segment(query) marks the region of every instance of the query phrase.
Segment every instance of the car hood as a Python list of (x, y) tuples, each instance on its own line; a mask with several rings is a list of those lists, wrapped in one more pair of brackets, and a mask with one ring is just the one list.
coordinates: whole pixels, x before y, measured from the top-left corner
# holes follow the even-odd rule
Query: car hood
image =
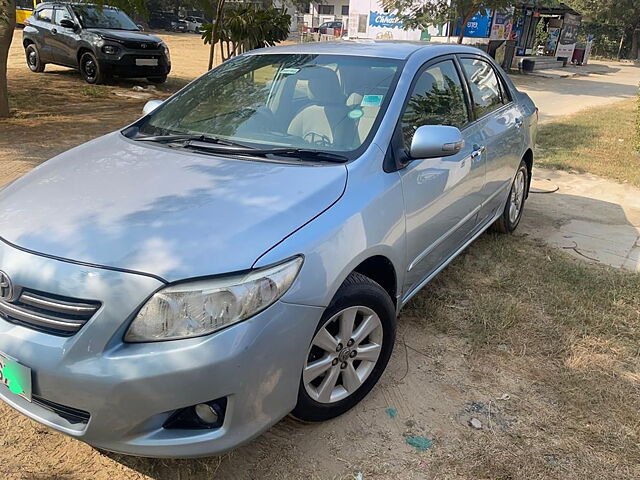
[(154, 42), (158, 43), (162, 40), (160, 38), (152, 34), (139, 31), (132, 31), (115, 29), (97, 28), (91, 28), (87, 30), (103, 37), (122, 41), (145, 42)]
[(128, 140), (119, 133), (113, 133), (75, 148), (48, 161), (0, 191), (0, 238), (20, 248), (41, 254), (95, 265), (129, 270), (155, 275), (169, 281), (249, 269), (262, 254), (336, 202), (343, 195), (348, 174), (344, 165), (289, 164), (206, 155)]

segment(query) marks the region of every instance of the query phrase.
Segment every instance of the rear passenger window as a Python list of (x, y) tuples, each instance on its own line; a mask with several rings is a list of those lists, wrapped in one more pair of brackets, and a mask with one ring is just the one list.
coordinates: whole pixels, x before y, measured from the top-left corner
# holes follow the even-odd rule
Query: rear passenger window
[(419, 77), (412, 89), (411, 96), (401, 120), (402, 132), (406, 148), (410, 146), (415, 131), (422, 125), (445, 125), (463, 128), (469, 121), (469, 115), (460, 77), (452, 60), (446, 60), (426, 69)]
[(470, 58), (462, 58), (461, 62), (468, 79), (472, 94), (474, 112), (477, 117), (481, 117), (502, 106), (504, 103), (499, 81), (493, 68), (489, 63), (483, 60)]
[(52, 21), (53, 15), (53, 9), (51, 8), (43, 8), (36, 13), (36, 19), (41, 21), (50, 22)]

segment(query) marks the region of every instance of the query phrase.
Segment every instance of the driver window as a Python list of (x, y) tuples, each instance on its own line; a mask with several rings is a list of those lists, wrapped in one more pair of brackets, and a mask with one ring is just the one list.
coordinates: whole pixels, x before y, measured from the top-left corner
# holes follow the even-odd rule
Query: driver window
[(64, 19), (73, 20), (69, 12), (66, 8), (55, 8), (55, 23), (60, 26), (62, 20)]
[(416, 82), (412, 88), (409, 101), (401, 120), (402, 132), (405, 148), (409, 147), (415, 131), (422, 125), (447, 125), (462, 128), (469, 122), (469, 114), (460, 77), (452, 60), (446, 60), (428, 68), (424, 72), (420, 73)]

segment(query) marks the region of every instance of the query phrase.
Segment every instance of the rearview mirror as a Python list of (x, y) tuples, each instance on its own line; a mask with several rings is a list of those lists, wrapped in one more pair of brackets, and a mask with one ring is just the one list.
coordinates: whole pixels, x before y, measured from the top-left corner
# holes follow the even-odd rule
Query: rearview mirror
[(149, 114), (159, 107), (163, 102), (160, 100), (150, 100), (144, 105), (143, 110), (143, 115), (147, 115)]
[(68, 19), (65, 18), (65, 19), (60, 20), (60, 26), (64, 28), (66, 28), (75, 29), (76, 25), (72, 20)]
[(464, 141), (461, 131), (457, 128), (452, 126), (432, 125), (426, 125), (420, 127), (415, 131), (410, 148), (410, 154), (412, 158), (417, 159), (443, 157), (454, 155), (461, 151), (464, 146)]

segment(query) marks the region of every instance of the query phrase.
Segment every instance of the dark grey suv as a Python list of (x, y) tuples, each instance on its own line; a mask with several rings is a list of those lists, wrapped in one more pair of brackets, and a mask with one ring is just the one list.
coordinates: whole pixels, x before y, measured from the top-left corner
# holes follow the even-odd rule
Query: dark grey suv
[(47, 62), (79, 69), (84, 79), (91, 84), (101, 83), (113, 76), (137, 78), (143, 77), (155, 83), (164, 83), (171, 68), (169, 49), (163, 41), (155, 36), (144, 32), (121, 10), (111, 7), (100, 8), (93, 5), (55, 2), (45, 2), (38, 6), (31, 17), (26, 21), (23, 33), (23, 43), (29, 68), (34, 72), (43, 72)]

